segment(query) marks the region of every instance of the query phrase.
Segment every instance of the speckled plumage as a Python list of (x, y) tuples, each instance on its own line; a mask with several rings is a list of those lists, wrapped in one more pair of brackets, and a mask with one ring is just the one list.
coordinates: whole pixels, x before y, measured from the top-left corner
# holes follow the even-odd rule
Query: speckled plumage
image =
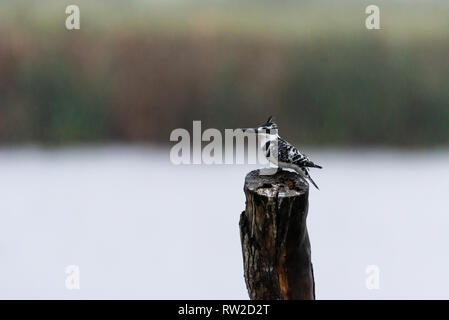
[(277, 124), (272, 121), (272, 116), (266, 122), (254, 130), (261, 138), (263, 142), (262, 147), (268, 160), (280, 168), (287, 168), (295, 170), (299, 174), (308, 180), (318, 189), (318, 187), (309, 174), (309, 168), (317, 168), (321, 169), (322, 167), (311, 161), (306, 155), (301, 152), (297, 148), (280, 137), (279, 138)]

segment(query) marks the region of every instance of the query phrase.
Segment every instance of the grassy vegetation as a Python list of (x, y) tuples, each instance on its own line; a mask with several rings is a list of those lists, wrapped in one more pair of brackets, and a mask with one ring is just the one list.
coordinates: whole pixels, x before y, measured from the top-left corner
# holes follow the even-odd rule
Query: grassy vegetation
[(64, 26), (66, 1), (12, 1), (0, 3), (0, 141), (4, 143), (38, 142), (49, 143), (95, 142), (116, 140), (168, 142), (169, 131), (177, 127), (191, 128), (192, 120), (203, 120), (203, 126), (219, 128), (249, 126), (271, 114), (277, 117), (284, 134), (297, 141), (309, 144), (422, 146), (449, 144), (449, 5), (442, 1), (416, 2), (380, 2), (382, 31), (367, 31), (364, 26), (364, 8), (373, 2), (346, 1), (342, 2), (320, 1), (316, 2), (240, 1), (149, 2), (137, 1), (77, 1), (81, 9), (81, 30), (68, 32)]

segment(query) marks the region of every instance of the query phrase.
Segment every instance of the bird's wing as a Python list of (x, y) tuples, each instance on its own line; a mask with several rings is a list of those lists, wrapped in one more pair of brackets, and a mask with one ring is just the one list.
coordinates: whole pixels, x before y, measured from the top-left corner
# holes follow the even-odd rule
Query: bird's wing
[(322, 168), (319, 166), (310, 161), (308, 157), (303, 154), (295, 147), (291, 144), (280, 138), (278, 140), (279, 160), (285, 162), (292, 163), (301, 167), (311, 167)]
[(283, 162), (291, 163), (295, 163), (295, 164), (300, 162), (304, 159), (306, 158), (299, 150), (289, 143), (284, 140), (280, 138), (279, 138), (277, 142), (278, 144), (278, 150), (279, 160)]

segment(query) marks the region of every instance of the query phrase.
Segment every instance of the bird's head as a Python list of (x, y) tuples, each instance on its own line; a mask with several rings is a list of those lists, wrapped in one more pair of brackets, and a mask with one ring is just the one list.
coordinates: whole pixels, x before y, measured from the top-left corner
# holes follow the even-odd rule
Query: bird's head
[(278, 127), (276, 123), (272, 120), (272, 116), (270, 116), (267, 121), (254, 128), (247, 128), (241, 129), (245, 132), (255, 132), (256, 134), (273, 135), (277, 135), (278, 133)]
[(268, 133), (272, 132), (276, 134), (277, 134), (278, 128), (277, 124), (272, 120), (272, 116), (270, 116), (266, 122), (260, 125), (256, 128), (257, 130), (262, 132), (264, 131)]

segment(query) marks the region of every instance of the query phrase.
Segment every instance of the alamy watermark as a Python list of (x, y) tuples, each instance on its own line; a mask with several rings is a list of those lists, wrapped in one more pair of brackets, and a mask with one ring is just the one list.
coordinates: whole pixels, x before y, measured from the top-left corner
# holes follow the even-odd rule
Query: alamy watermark
[(365, 272), (367, 275), (365, 282), (366, 288), (370, 290), (376, 290), (380, 289), (380, 270), (379, 266), (375, 265), (368, 265), (365, 270)]
[(365, 21), (365, 25), (368, 30), (379, 30), (380, 28), (380, 10), (378, 6), (374, 5), (370, 5), (366, 7), (365, 12), (368, 15)]
[(79, 30), (80, 28), (80, 10), (78, 6), (76, 5), (70, 5), (66, 7), (65, 13), (69, 15), (66, 19), (65, 24), (67, 30)]
[[(261, 127), (257, 128), (241, 129), (224, 129), (224, 136), (220, 130), (213, 128), (209, 128), (202, 131), (201, 121), (193, 121), (192, 128), (192, 134), (187, 130), (182, 128), (178, 128), (172, 131), (170, 135), (170, 141), (175, 142), (170, 151), (170, 160), (174, 165), (204, 164), (208, 165), (215, 164), (258, 164), (267, 167), (276, 161), (276, 153), (271, 154), (268, 161), (267, 155), (268, 141), (271, 148), (276, 146), (278, 137), (277, 132), (272, 132)], [(265, 173), (270, 174), (271, 170)]]
[(80, 288), (80, 269), (78, 265), (68, 265), (65, 270), (66, 276), (67, 274), (65, 281), (65, 285), (68, 290), (79, 290)]

